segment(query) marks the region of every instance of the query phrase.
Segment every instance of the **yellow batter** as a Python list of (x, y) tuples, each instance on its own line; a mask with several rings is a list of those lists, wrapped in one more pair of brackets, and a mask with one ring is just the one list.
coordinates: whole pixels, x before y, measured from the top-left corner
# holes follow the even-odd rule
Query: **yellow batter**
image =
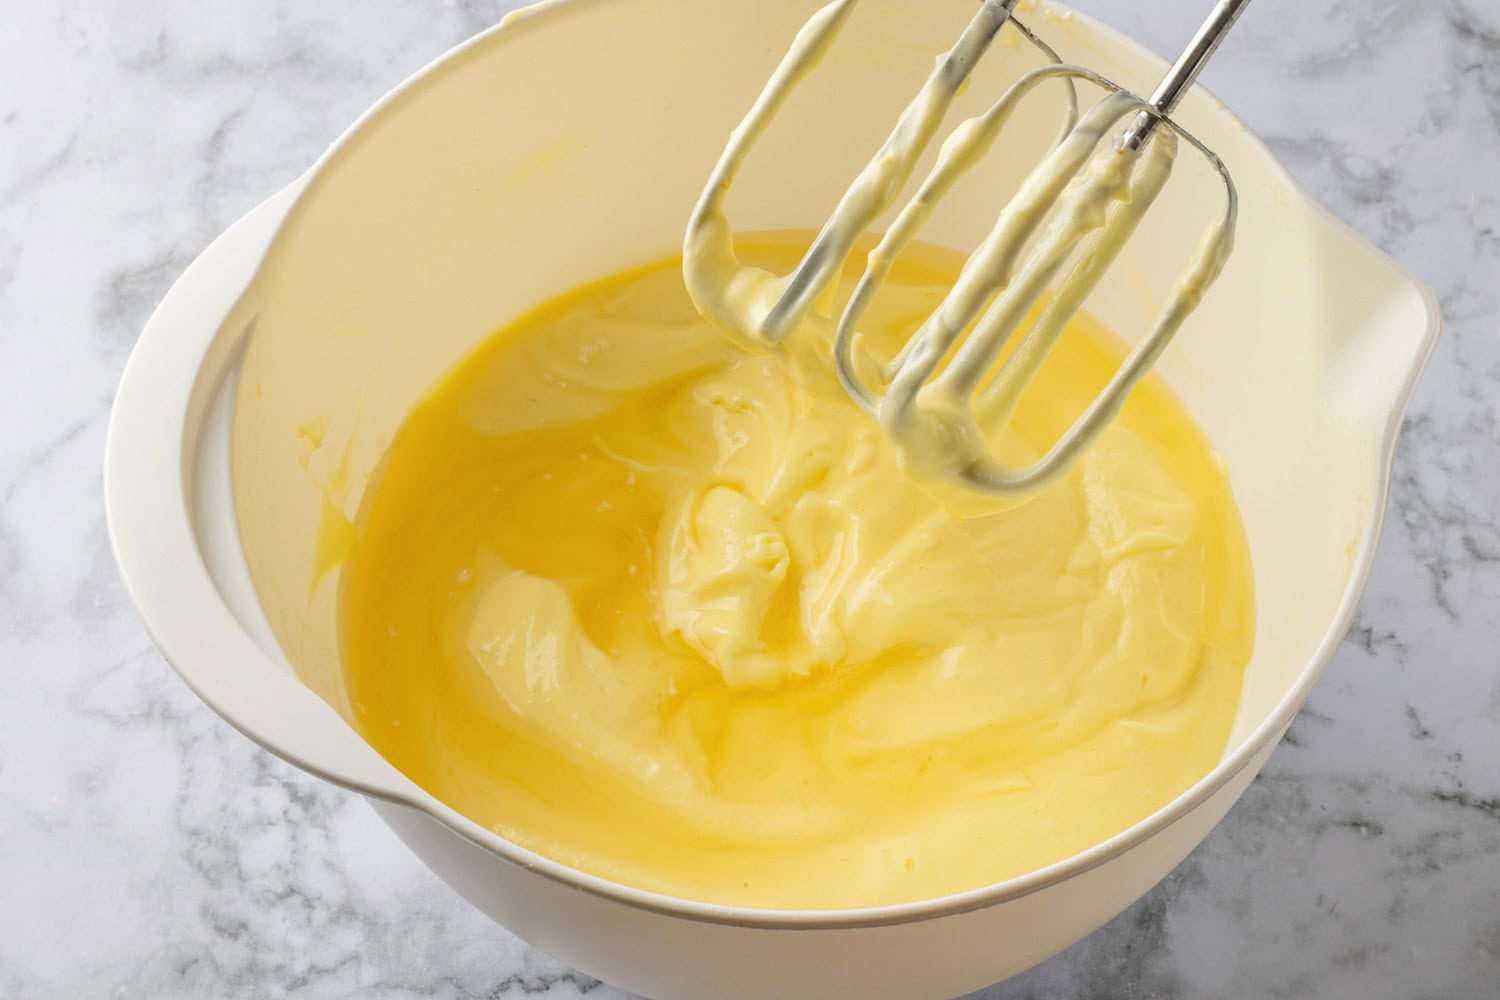
[[(1251, 577), (1243, 531), (1219, 460), (1176, 400), (1154, 376), (1138, 386), (1118, 419), (1067, 476), (1016, 510), (960, 521), (900, 472), (889, 441), (832, 383), (793, 370), (788, 354), (746, 354), (697, 316), (675, 259), (581, 289), (521, 319), (468, 359), (403, 426), (361, 511), (342, 600), (344, 658), (359, 729), (377, 749), (438, 798), (518, 844), (591, 873), (685, 898), (772, 908), (847, 908), (922, 899), (982, 886), (1062, 859), (1119, 832), (1176, 796), (1213, 766), (1226, 744), (1254, 634)], [(998, 448), (1003, 456), (1034, 459), (1102, 385), (1123, 352), (1111, 334), (1080, 320), (1059, 343)], [(875, 342), (901, 340), (952, 284), (959, 257), (922, 246), (907, 251), (861, 329)], [(766, 268), (789, 269), (807, 236), (745, 254)]]

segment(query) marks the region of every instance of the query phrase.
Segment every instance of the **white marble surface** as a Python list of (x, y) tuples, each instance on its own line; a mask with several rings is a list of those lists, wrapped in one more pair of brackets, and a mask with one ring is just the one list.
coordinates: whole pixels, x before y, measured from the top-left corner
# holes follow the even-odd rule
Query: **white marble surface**
[[(275, 761), (204, 709), (155, 653), (115, 577), (102, 520), (99, 467), (112, 386), (148, 312), (188, 261), (226, 224), (302, 170), (354, 114), (407, 73), (509, 8), (497, 0), (13, 0), (0, 15), (0, 725), (0, 997), (460, 997), (618, 995), (527, 947), (471, 910), (408, 855), (362, 802)], [(1030, 973), (980, 994), (988, 999), (1138, 997), (1494, 998), (1500, 995), (1500, 241), (1500, 7), (1496, 0), (1259, 0), (1206, 78), (1333, 210), (1435, 285), (1450, 325), (1416, 401), (1401, 448), (1392, 513), (1359, 623), (1266, 772), (1215, 834), (1159, 888), (1101, 932)], [(1080, 5), (1166, 51), (1182, 39), (1207, 0), (1078, 0)]]

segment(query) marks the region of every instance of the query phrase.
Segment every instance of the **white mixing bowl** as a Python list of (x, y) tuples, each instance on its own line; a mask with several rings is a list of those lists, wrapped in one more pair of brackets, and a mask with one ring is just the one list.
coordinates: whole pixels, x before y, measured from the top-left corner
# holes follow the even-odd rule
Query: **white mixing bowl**
[[(346, 724), (335, 616), (340, 532), (403, 416), (444, 374), (499, 326), (578, 283), (676, 252), (690, 205), (720, 146), (816, 0), (555, 0), (523, 11), (441, 59), (377, 104), (306, 176), (235, 224), (186, 271), (144, 330), (122, 380), (110, 428), (105, 481), (112, 538), (129, 589), (164, 654), (207, 704), (253, 740), (311, 773), (363, 794), (417, 855), (473, 903), (534, 944), (602, 979), (654, 997), (937, 997), (979, 988), (1046, 958), (1110, 919), (1176, 866), (1235, 802), (1267, 758), (1349, 626), (1375, 550), (1402, 413), (1441, 324), (1428, 289), (1318, 208), (1240, 122), (1202, 91), (1191, 96), (1179, 116), (1228, 161), (1244, 199), (1238, 250), (1222, 280), (1161, 367), (1227, 460), (1246, 524), (1255, 573), (1259, 636), (1232, 739), (1218, 767), (1167, 807), (1094, 849), (1030, 875), (932, 902), (818, 913), (746, 910), (669, 898), (588, 876), (517, 847), (459, 815), (402, 776)], [(973, 0), (871, 0), (751, 163), (730, 208), (742, 230), (816, 225), (973, 9)], [(1221, 197), (1210, 174), (1187, 168), (1091, 307), (1127, 334), (1145, 326)], [(1050, 7), (1030, 17), (1063, 55), (1145, 90), (1164, 68), (1152, 54), (1089, 20)], [(973, 246), (1020, 167), (1001, 163), (937, 215), (924, 237), (957, 248)], [(965, 100), (989, 96), (1035, 58), (1029, 49), (997, 45)], [(1045, 100), (1015, 122), (1013, 134), (1038, 142), (1056, 126)]]

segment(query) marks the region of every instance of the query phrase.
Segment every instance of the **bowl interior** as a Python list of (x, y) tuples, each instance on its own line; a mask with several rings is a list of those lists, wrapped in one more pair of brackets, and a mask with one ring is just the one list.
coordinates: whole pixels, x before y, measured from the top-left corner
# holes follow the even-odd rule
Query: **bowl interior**
[[(371, 475), (404, 415), (466, 354), (507, 321), (577, 284), (677, 252), (689, 209), (724, 140), (815, 3), (811, 0), (576, 0), (533, 8), (428, 72), (370, 115), (324, 163), (288, 216), (243, 304), (254, 316), (235, 403), (232, 445), (235, 511), (253, 586), (282, 651), (305, 683), (346, 716), (334, 606), (350, 525)], [(1308, 669), (1347, 596), (1357, 553), (1369, 534), (1388, 418), (1421, 355), (1429, 320), (1420, 287), (1314, 207), (1238, 121), (1202, 92), (1192, 95), (1178, 117), (1227, 161), (1243, 200), (1237, 250), (1225, 275), (1159, 366), (1225, 458), (1246, 523), (1256, 578), (1258, 636), (1230, 751), (1268, 717)], [(816, 226), (972, 12), (972, 0), (890, 0), (860, 8), (841, 41), (753, 158), (730, 203), (740, 230)], [(1224, 197), (1207, 168), (1180, 169), (1150, 222), (1089, 306), (1129, 339), (1143, 332)], [(959, 249), (974, 246), (1034, 155), (1056, 131), (1063, 93), (1054, 91), (1025, 106), (1006, 135), (1025, 154), (993, 158), (934, 218), (923, 238)], [(1162, 63), (1089, 21), (1047, 8), (1029, 15), (1034, 27), (1064, 55), (1137, 89), (1149, 89)], [(975, 110), (1040, 57), (1005, 38), (980, 67), (963, 108)]]

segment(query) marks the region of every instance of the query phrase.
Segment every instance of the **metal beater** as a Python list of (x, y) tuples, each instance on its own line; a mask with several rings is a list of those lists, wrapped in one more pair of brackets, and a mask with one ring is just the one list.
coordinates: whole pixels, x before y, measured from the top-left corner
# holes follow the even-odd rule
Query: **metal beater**
[[(689, 291), (702, 313), (746, 342), (775, 347), (810, 319), (833, 325), (836, 371), (847, 392), (892, 436), (905, 466), (929, 478), (1000, 497), (1026, 495), (1065, 472), (1117, 413), (1133, 386), (1146, 374), (1220, 272), (1232, 246), (1237, 209), (1236, 189), (1221, 159), (1169, 117), (1249, 0), (1221, 0), (1148, 101), (1086, 68), (1062, 63), (1054, 51), (1011, 15), (1019, 0), (985, 0), (952, 49), (943, 56), (880, 150), (861, 171), (793, 273), (782, 277), (738, 263), (722, 205), (734, 176), (792, 89), (820, 60), (860, 0), (835, 0), (813, 15), (726, 147), (694, 210), (684, 243), (684, 270)], [(998, 461), (990, 447), (1059, 337), (1131, 236), (1169, 176), (1181, 140), (1199, 151), (1223, 179), (1227, 201), (1149, 333), (1069, 429), (1033, 464), (1016, 467)], [(1001, 212), (993, 228), (966, 261), (951, 291), (892, 360), (882, 365), (861, 349), (857, 325), (899, 255), (961, 175), (986, 153), (1020, 101), (1049, 80), (1063, 80), (1071, 90), (1063, 134)], [(817, 306), (828, 301), (858, 238), (895, 202), (973, 68), (1007, 21), (1044, 52), (1050, 63), (1021, 76), (985, 113), (960, 123), (942, 144), (935, 165), (880, 240), (842, 313), (826, 316)], [(1071, 87), (1080, 79), (1104, 89), (1108, 95), (1080, 117)], [(1020, 328), (1050, 287), (1053, 293), (1023, 334)]]

